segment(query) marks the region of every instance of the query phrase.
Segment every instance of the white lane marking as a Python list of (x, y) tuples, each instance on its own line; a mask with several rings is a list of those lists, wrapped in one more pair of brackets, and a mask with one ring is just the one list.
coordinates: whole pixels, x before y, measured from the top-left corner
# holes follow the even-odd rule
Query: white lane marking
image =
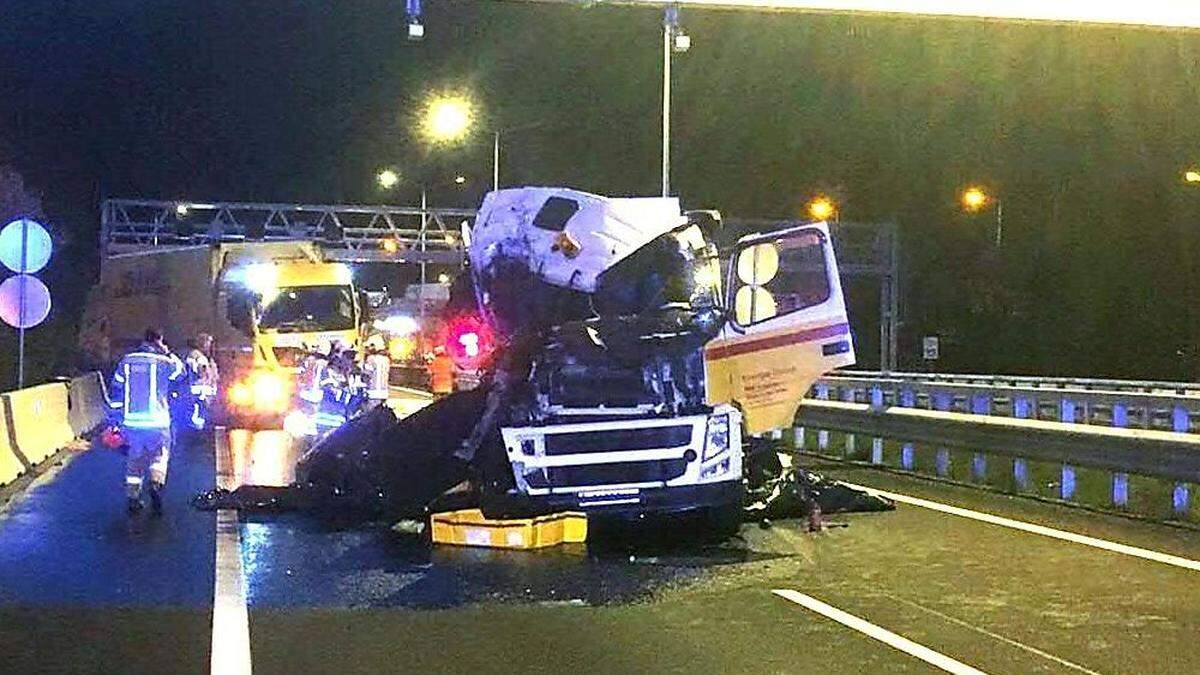
[(1200, 561), (1194, 560), (1156, 551), (1026, 522), (901, 494), (847, 482), (838, 481), (849, 487), (891, 499), (895, 501), (975, 520), (1113, 552), (1200, 572)]
[(909, 600), (886, 593), (877, 593), (881, 596), (912, 607), (936, 616), (948, 622), (973, 631), (1040, 657), (1047, 659), (1068, 668), (1092, 675), (1102, 675), (1097, 672), (1080, 665), (1018, 641), (979, 627), (957, 618)]
[(773, 589), (774, 594), (860, 632), (891, 647), (955, 675), (985, 675), (984, 672), (924, 646), (800, 592), (788, 589)]
[[(238, 514), (236, 510), (222, 509), (217, 511), (216, 526), (215, 575), (210, 672), (214, 675), (248, 675), (252, 672), (246, 595), (244, 587)], [(216, 457), (216, 476), (218, 486), (227, 490), (235, 487), (230, 464), (227, 430), (219, 426), (214, 433), (214, 446)]]

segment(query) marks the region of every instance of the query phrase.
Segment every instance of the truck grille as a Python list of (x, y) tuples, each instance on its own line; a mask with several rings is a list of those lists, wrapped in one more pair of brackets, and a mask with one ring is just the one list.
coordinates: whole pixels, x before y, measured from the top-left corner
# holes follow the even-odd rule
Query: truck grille
[(604, 452), (643, 450), (682, 447), (690, 445), (692, 436), (692, 426), (655, 427), (634, 429), (603, 430), (553, 434), (546, 435), (544, 439), (545, 455), (550, 456)]
[(300, 364), (304, 357), (304, 350), (294, 347), (273, 347), (273, 353), (280, 366), (288, 368), (299, 367)]
[(688, 462), (684, 458), (633, 462), (624, 462), (566, 467), (550, 467), (529, 472), (524, 477), (531, 488), (568, 487), (638, 483), (663, 482), (682, 476), (686, 470)]

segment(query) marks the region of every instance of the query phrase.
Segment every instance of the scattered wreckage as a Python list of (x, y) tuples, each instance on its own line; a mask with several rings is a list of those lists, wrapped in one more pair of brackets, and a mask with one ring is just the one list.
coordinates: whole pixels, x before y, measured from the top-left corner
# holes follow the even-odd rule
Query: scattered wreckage
[(790, 427), (801, 398), (819, 375), (855, 360), (829, 229), (822, 222), (741, 237), (724, 271), (711, 237), (719, 221), (711, 212), (683, 214), (675, 198), (609, 198), (563, 188), (521, 188), (493, 191), (485, 199), (473, 229), (463, 231), (471, 265), (452, 287), (447, 311), (477, 316), (493, 331), (496, 348), (478, 388), (452, 394), (401, 420), (384, 406), (365, 413), (324, 438), (298, 460), (295, 484), (284, 488), (244, 486), (232, 492), (214, 491), (196, 497), (199, 508), (296, 509), (370, 519), (422, 518), (428, 513), (474, 506), (491, 518), (529, 517), (564, 510), (621, 516), (687, 513), (707, 518), (713, 532), (732, 533), (745, 517), (782, 517), (806, 512), (825, 495), (838, 495), (822, 510), (835, 511), (839, 500), (854, 508), (881, 509), (890, 505), (798, 471), (784, 470), (772, 446), (753, 437), (775, 428)]

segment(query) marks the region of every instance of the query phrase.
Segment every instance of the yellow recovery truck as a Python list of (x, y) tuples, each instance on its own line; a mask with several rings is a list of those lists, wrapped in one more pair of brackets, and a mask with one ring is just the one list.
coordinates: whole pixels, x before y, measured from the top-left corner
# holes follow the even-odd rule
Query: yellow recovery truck
[(363, 305), (348, 265), (325, 261), (318, 246), (306, 241), (228, 243), (202, 246), (159, 247), (150, 250), (107, 255), (102, 261), (100, 282), (90, 293), (81, 330), (81, 346), (94, 365), (108, 366), (137, 344), (146, 327), (161, 327), (171, 348), (184, 354), (186, 342), (202, 332), (214, 336), (226, 411), (234, 424), (278, 423), (291, 405), (295, 373), (307, 348), (327, 351), (334, 342), (358, 349), (362, 340)]

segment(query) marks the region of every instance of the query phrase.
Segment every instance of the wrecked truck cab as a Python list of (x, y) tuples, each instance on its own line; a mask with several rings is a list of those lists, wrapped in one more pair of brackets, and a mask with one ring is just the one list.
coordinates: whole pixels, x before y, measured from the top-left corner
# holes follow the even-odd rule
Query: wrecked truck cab
[(529, 502), (536, 511), (566, 508), (633, 514), (705, 510), (718, 515), (739, 513), (743, 494), (743, 425), (752, 434), (791, 424), (796, 406), (817, 375), (854, 360), (828, 229), (820, 224), (743, 237), (736, 247), (724, 295), (717, 252), (700, 227), (688, 222), (675, 198), (614, 199), (562, 188), (523, 188), (492, 192), (485, 200), (469, 240), (471, 268), (479, 309), (512, 354), (498, 360), (482, 425), (496, 425), (511, 474), (507, 495)]

